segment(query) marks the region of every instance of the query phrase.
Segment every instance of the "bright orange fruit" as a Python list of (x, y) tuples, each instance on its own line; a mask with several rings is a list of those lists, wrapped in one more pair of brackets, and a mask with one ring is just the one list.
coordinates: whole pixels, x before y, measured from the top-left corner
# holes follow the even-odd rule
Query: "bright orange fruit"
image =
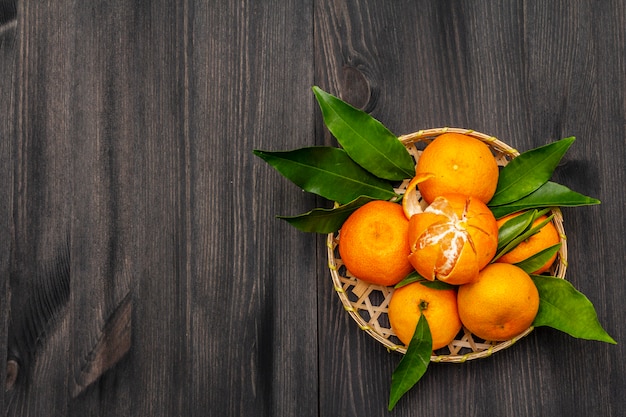
[(419, 282), (415, 282), (394, 290), (388, 308), (388, 317), (392, 328), (397, 337), (407, 346), (411, 340), (421, 314), (425, 315), (429, 325), (433, 342), (433, 351), (451, 343), (462, 327), (457, 308), (457, 297), (455, 289), (430, 289)]
[(537, 288), (529, 275), (520, 268), (514, 265), (503, 263), (493, 263), (484, 268), (476, 281), (459, 287), (457, 299), (459, 315), (463, 324), (467, 329), (478, 337), (488, 341), (501, 341), (508, 340), (520, 334), (530, 327), (538, 311), (539, 303), (539, 296)]
[[(521, 242), (513, 249), (497, 259), (497, 262), (515, 264), (526, 259), (551, 246), (558, 244), (560, 241), (560, 236), (556, 228), (552, 222), (549, 222), (536, 233), (527, 239)], [(540, 274), (547, 271), (555, 261), (557, 254), (555, 254), (540, 268), (532, 273), (535, 274)], [(499, 228), (503, 226), (505, 222), (522, 213), (516, 213), (511, 215), (498, 219), (497, 223)], [(533, 222), (533, 227), (545, 220), (548, 216), (541, 216)]]
[(452, 132), (440, 135), (427, 145), (417, 162), (416, 171), (417, 175), (433, 174), (434, 177), (422, 182), (417, 186), (423, 198), (430, 204), (438, 196), (455, 193), (471, 196), (477, 198), (487, 204), (495, 192), (499, 175), (499, 169), (496, 161), (489, 147), (482, 141), (467, 135)]
[(458, 285), (470, 282), (477, 278), (479, 271), (487, 265), (495, 255), (497, 247), (498, 230), (496, 220), (489, 208), (479, 199), (456, 194), (437, 197), (423, 212), (412, 216), (409, 223), (409, 238), (411, 253), (409, 260), (417, 272), (428, 280), (438, 279), (448, 283)]
[(408, 240), (408, 221), (400, 204), (379, 200), (375, 200), (364, 205), (352, 213), (344, 223), (339, 233), (339, 254), (345, 266), (352, 275), (366, 282), (388, 286), (395, 285), (413, 270), (408, 258), (410, 251)]

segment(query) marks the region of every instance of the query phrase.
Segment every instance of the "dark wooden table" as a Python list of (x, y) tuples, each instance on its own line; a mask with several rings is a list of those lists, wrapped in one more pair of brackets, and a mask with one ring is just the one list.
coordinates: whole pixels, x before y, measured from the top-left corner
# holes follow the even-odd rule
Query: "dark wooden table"
[[(282, 0), (76, 1), (0, 0), (0, 273), (2, 278), (0, 335), (7, 360), (0, 368), (7, 384), (0, 405), (8, 416), (551, 416), (623, 416), (626, 412), (625, 230), (626, 84), (626, 1), (390, 1)], [(432, 364), (426, 375), (390, 414), (386, 409), (391, 374), (400, 359), (360, 330), (344, 311), (332, 288), (323, 236), (301, 233), (273, 216), (302, 213), (325, 202), (301, 192), (251, 153), (256, 148), (275, 150), (336, 143), (325, 129), (311, 90), (314, 84), (371, 113), (397, 134), (441, 126), (469, 127), (497, 137), (522, 151), (568, 136), (577, 136), (554, 180), (603, 201), (599, 206), (564, 209), (569, 258), (567, 278), (595, 304), (600, 321), (619, 345), (582, 341), (543, 327), (512, 347), (487, 359), (460, 364)]]

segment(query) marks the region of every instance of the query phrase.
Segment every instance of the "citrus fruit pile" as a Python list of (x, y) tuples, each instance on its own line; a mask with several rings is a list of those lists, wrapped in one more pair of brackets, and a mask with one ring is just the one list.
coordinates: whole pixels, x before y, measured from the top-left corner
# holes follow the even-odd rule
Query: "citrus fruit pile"
[[(559, 208), (600, 204), (599, 200), (578, 193), (550, 180), (555, 167), (576, 138), (570, 137), (521, 153), (492, 137), (469, 130), (454, 128), (431, 129), (397, 137), (378, 120), (319, 88), (312, 87), (326, 125), (341, 147), (316, 146), (284, 151), (252, 151), (303, 190), (333, 202), (333, 208), (317, 208), (297, 216), (277, 216), (301, 231), (328, 234), (329, 266), (336, 291), (345, 308), (361, 328), (390, 349), (405, 353), (392, 376), (388, 409), (392, 409), (401, 397), (423, 376), (431, 360), (457, 362), (486, 356), (510, 345), (535, 327), (548, 326), (577, 338), (617, 344), (600, 324), (593, 303), (564, 279), (567, 255)], [(447, 346), (450, 355), (434, 352)], [(394, 335), (404, 346), (389, 342)], [(472, 353), (460, 353), (469, 347)]]
[[(498, 183), (499, 168), (495, 158), (488, 146), (478, 139), (463, 134), (451, 132), (438, 135), (424, 150), (416, 163), (415, 174), (401, 203), (376, 200), (363, 205), (349, 216), (339, 232), (339, 254), (347, 270), (356, 277), (369, 283), (390, 286), (398, 284), (413, 270), (427, 281), (437, 280), (451, 285), (449, 289), (430, 289), (421, 282), (414, 282), (396, 289), (393, 293), (388, 308), (388, 317), (393, 330), (402, 343), (409, 345), (421, 313), (427, 317), (435, 351), (453, 341), (463, 326), (482, 339), (489, 341), (504, 341), (516, 336), (530, 327), (539, 308), (539, 295), (531, 277), (515, 264), (559, 243), (560, 237), (550, 221), (536, 233), (494, 261), (498, 246), (498, 229), (509, 219), (520, 213), (497, 220), (487, 205), (494, 194)], [(556, 258), (555, 254), (536, 273), (548, 270)], [(418, 201), (420, 194), (426, 206), (424, 210)]]

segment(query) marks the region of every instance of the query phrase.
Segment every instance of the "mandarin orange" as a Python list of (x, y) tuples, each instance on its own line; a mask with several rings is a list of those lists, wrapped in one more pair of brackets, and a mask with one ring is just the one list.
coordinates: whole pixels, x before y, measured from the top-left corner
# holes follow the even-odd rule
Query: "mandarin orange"
[(436, 350), (445, 346), (452, 342), (461, 329), (461, 323), (457, 309), (457, 298), (455, 289), (432, 289), (419, 282), (415, 282), (394, 290), (388, 308), (388, 317), (392, 328), (397, 337), (407, 346), (411, 340), (421, 314), (425, 316), (428, 322), (431, 333), (433, 344), (432, 349)]
[(408, 258), (410, 251), (408, 240), (408, 221), (400, 204), (387, 201), (377, 200), (368, 203), (359, 208), (351, 214), (341, 227), (339, 234), (339, 254), (347, 270), (357, 278), (370, 283), (388, 286), (396, 284), (413, 270)]
[(438, 279), (454, 285), (458, 285), (470, 282), (477, 278), (479, 271), (489, 263), (496, 253), (498, 232), (496, 220), (489, 208), (479, 199), (456, 194), (437, 197), (423, 212), (413, 215), (409, 222), (409, 238), (411, 253), (409, 260), (417, 272), (428, 280)]
[(417, 175), (433, 174), (432, 178), (422, 182), (418, 186), (420, 193), (427, 203), (431, 203), (436, 197), (447, 194), (456, 193), (471, 196), (487, 204), (494, 195), (499, 177), (499, 169), (496, 161), (489, 147), (480, 140), (464, 134), (448, 132), (440, 135), (427, 145), (417, 162), (416, 171)]
[(520, 334), (530, 327), (538, 311), (539, 303), (539, 296), (537, 288), (529, 275), (520, 268), (514, 265), (503, 263), (493, 263), (484, 268), (480, 273), (476, 281), (459, 287), (457, 299), (459, 315), (464, 326), (475, 335), (487, 341), (501, 341), (508, 340)]

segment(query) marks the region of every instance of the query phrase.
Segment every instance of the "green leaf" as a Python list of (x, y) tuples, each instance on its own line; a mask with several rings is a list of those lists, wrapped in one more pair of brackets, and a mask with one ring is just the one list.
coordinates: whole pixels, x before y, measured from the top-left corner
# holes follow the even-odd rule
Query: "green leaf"
[(372, 198), (362, 196), (349, 203), (344, 205), (329, 209), (318, 208), (307, 213), (295, 216), (278, 216), (278, 218), (285, 220), (291, 225), (304, 232), (321, 233), (332, 233), (340, 229), (346, 219), (356, 210), (368, 202), (376, 200)]
[(436, 279), (432, 281), (426, 280), (420, 284), (428, 288), (440, 290), (446, 290), (453, 289), (456, 287), (453, 285)]
[(529, 211), (519, 215), (506, 221), (498, 231), (498, 243), (497, 250), (499, 251), (526, 230), (532, 223), (535, 217), (536, 211)]
[(533, 322), (533, 326), (547, 326), (564, 332), (576, 338), (599, 341), (614, 344), (618, 344), (603, 328), (599, 322), (594, 306), (588, 298), (577, 290), (566, 280), (554, 277), (539, 275), (531, 275), (539, 292), (540, 300), (539, 311)]
[(393, 287), (397, 289), (415, 282), (419, 282), (423, 285), (430, 288), (435, 289), (450, 289), (454, 288), (454, 286), (445, 282), (437, 280), (432, 281), (428, 280), (415, 271), (413, 271)]
[(562, 157), (574, 141), (575, 137), (569, 137), (525, 152), (513, 159), (500, 171), (497, 188), (495, 193), (488, 205), (491, 207), (511, 203), (531, 193), (536, 190), (550, 179), (555, 169)]
[(556, 244), (542, 250), (531, 256), (515, 264), (529, 274), (535, 272), (541, 268), (550, 260), (553, 255), (557, 253), (561, 246), (561, 242)]
[(365, 112), (356, 108), (315, 86), (313, 90), (323, 115), (324, 121), (327, 127), (351, 158), (368, 171), (380, 178), (396, 181), (415, 176), (415, 163), (406, 149), (394, 134), (387, 129), (383, 124)]
[(424, 314), (421, 314), (417, 324), (415, 332), (404, 356), (392, 374), (392, 379), (388, 409), (390, 411), (394, 408), (396, 404), (404, 394), (410, 390), (421, 378), (425, 373), (430, 362), (430, 357), (432, 353), (432, 338), (429, 326)]
[(332, 147), (309, 147), (288, 151), (280, 151), (274, 152), (254, 150), (253, 153), (263, 159), (283, 175), (304, 190), (321, 196), (330, 200), (345, 204), (361, 196), (367, 196), (372, 198), (386, 200), (397, 197), (390, 183), (374, 176), (355, 163), (343, 150)]
[(490, 208), (496, 218), (500, 218), (512, 213), (532, 208), (557, 207), (570, 206), (568, 207), (600, 204), (599, 200), (578, 193), (562, 185), (549, 181), (538, 189), (524, 198), (509, 204)]
[(415, 271), (411, 271), (407, 276), (394, 286), (395, 289), (411, 284), (411, 283), (425, 281), (426, 279), (420, 275), (420, 274)]
[[(533, 235), (539, 232), (547, 223), (551, 221), (554, 216), (551, 215), (536, 225), (534, 225), (523, 232), (510, 241), (510, 242), (497, 252), (492, 261), (493, 262), (505, 254), (512, 250), (518, 245), (525, 240), (529, 238)], [(534, 222), (535, 218), (534, 216), (531, 222)], [(533, 213), (534, 214), (538, 213), (535, 210)]]

